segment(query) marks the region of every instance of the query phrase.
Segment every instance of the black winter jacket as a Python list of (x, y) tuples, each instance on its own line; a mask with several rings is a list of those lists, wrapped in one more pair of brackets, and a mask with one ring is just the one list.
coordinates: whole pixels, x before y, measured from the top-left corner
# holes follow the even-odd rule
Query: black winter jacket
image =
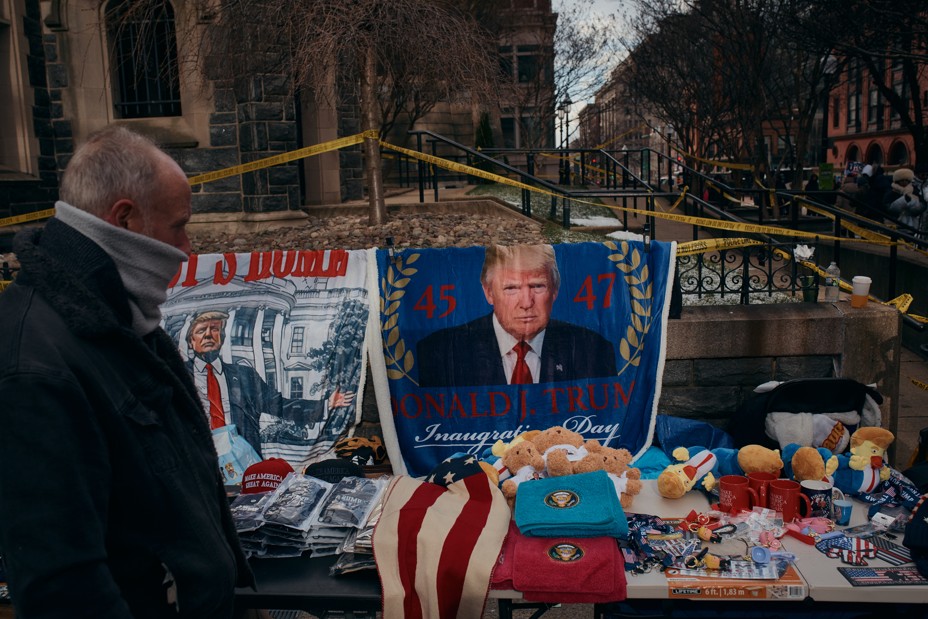
[(231, 615), (234, 587), (254, 584), (240, 548), (229, 511), (205, 414), (173, 341), (159, 328), (143, 340), (132, 329), (127, 296), (113, 261), (94, 242), (55, 218), (41, 230), (20, 234), (13, 245), (22, 268), (15, 282), (0, 297), (0, 553), (4, 558), (17, 618), (226, 618)]

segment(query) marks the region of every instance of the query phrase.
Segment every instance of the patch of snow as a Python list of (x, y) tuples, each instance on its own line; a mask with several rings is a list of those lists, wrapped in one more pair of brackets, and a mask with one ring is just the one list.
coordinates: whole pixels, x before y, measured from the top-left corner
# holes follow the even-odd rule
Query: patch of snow
[(620, 240), (643, 241), (643, 235), (628, 231), (620, 230), (608, 234), (607, 237), (614, 238)]
[(591, 216), (593, 217), (581, 218), (571, 218), (571, 226), (588, 226), (592, 227), (597, 226), (616, 226), (621, 227), (622, 223), (613, 217), (599, 216)]

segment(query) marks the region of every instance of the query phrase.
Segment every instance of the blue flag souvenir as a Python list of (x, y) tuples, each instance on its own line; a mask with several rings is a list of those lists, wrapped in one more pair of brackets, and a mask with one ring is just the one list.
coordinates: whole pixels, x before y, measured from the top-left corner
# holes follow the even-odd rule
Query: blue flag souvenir
[(637, 456), (650, 446), (665, 356), (665, 338), (676, 244), (656, 242), (612, 241), (592, 243), (429, 249), (378, 250), (376, 258), (383, 364), (372, 354), (372, 369), (385, 442), (395, 472), (422, 477), (448, 456), (462, 452), (478, 455), (498, 440), (506, 442), (526, 431), (561, 425), (610, 447), (627, 449)]

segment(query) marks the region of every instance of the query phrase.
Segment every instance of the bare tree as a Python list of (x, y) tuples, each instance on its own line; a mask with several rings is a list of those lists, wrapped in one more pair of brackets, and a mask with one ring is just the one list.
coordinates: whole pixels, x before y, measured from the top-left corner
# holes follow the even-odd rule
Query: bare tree
[[(632, 42), (631, 85), (642, 97), (652, 102), (661, 119), (675, 126), (683, 144), (699, 156), (711, 151), (717, 156), (754, 165), (756, 179), (765, 178), (769, 166), (764, 135), (772, 130), (797, 156), (793, 164), (797, 181), (801, 180), (802, 155), (808, 151), (817, 112), (824, 97), (837, 78), (836, 60), (829, 55), (830, 47), (819, 42), (800, 46), (784, 33), (784, 23), (810, 20), (809, 12), (796, 14), (789, 0), (636, 0), (640, 15), (635, 22), (636, 37)], [(777, 165), (788, 163), (782, 157)]]
[(739, 146), (743, 141), (740, 134), (726, 131), (726, 119), (730, 118), (731, 112), (719, 89), (713, 87), (715, 72), (709, 36), (697, 19), (681, 14), (650, 14), (642, 12), (637, 25), (641, 40), (636, 43), (620, 75), (637, 103), (647, 102), (648, 111), (661, 122), (653, 129), (664, 136), (667, 124), (673, 126), (682, 149), (703, 157), (712, 145), (723, 146), (717, 150), (730, 156), (737, 155)]
[[(359, 98), (363, 131), (376, 131), (381, 137), (403, 113), (415, 119), (422, 116), (438, 101), (464, 96), (488, 100), (498, 77), (495, 36), (474, 17), (480, 12), (461, 10), (453, 0), (190, 0), (187, 4), (188, 14), (197, 18), (178, 22), (178, 37), (198, 42), (197, 52), (180, 64), (203, 72), (213, 81), (267, 73), (287, 75), (293, 93), (312, 88), (318, 97), (334, 91), (331, 85), (337, 83), (342, 94)], [(381, 224), (386, 218), (378, 141), (370, 137), (364, 144), (371, 224)], [(140, 15), (159, 10), (167, 0), (128, 0), (119, 14), (138, 23)], [(473, 5), (489, 6), (487, 0), (472, 0)]]

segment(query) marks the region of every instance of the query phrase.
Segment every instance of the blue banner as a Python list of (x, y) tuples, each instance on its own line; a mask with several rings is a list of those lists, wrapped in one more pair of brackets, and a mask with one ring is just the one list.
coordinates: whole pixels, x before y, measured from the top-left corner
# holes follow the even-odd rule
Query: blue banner
[(524, 431), (562, 425), (611, 447), (624, 447), (637, 455), (650, 445), (665, 353), (665, 332), (676, 245), (658, 242), (617, 241), (613, 242), (509, 247), (383, 250), (377, 252), (381, 329), (389, 404), (379, 395), (381, 421), (395, 471), (417, 476), (427, 474), (441, 460), (459, 451), (480, 455), (498, 440), (508, 441)]

